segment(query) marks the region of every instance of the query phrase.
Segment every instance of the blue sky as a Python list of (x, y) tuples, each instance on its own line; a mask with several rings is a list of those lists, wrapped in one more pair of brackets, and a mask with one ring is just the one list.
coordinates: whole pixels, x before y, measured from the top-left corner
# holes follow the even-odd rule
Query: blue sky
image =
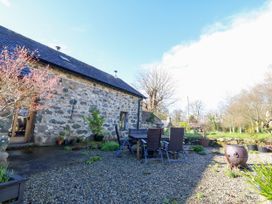
[(0, 0), (0, 24), (8, 28), (40, 42), (44, 43), (50, 46), (59, 45), (62, 47), (62, 51), (74, 57), (109, 73), (113, 74), (113, 70), (118, 69), (118, 76), (130, 83), (134, 82), (137, 74), (144, 64), (164, 61), (164, 56), (172, 52), (173, 47), (185, 45), (188, 46), (195, 42), (199, 42), (203, 36), (216, 32), (221, 32), (222, 27), (225, 31), (234, 22), (237, 16), (243, 15), (266, 8), (270, 1), (258, 0), (209, 0), (205, 1), (195, 0), (186, 1), (178, 0), (167, 1), (165, 0), (96, 0), (83, 0), (79, 1), (75, 0), (48, 0), (44, 1), (40, 0)]

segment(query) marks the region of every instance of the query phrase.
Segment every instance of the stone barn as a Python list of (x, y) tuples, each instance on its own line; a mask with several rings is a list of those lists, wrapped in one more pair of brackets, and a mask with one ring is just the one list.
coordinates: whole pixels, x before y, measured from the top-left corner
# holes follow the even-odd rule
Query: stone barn
[(42, 111), (34, 112), (28, 111), (27, 107), (21, 109), (16, 116), (4, 117), (0, 118), (0, 132), (3, 133), (11, 132), (11, 126), (12, 120), (16, 120), (17, 122), (15, 135), (11, 137), (11, 142), (33, 142), (38, 145), (49, 145), (54, 143), (60, 132), (69, 127), (71, 136), (84, 137), (90, 136), (91, 133), (88, 126), (82, 117), (90, 115), (89, 110), (92, 107), (97, 108), (105, 119), (104, 127), (107, 135), (111, 136), (115, 135), (114, 128), (114, 124), (119, 124), (122, 129), (137, 128), (141, 127), (141, 102), (144, 97), (142, 94), (118, 77), (109, 74), (54, 49), (0, 26), (0, 47), (14, 48), (17, 46), (23, 46), (32, 51), (37, 50), (39, 54), (39, 62), (34, 66), (42, 68), (49, 65), (51, 72), (61, 77), (62, 89), (56, 97), (52, 99), (50, 108)]

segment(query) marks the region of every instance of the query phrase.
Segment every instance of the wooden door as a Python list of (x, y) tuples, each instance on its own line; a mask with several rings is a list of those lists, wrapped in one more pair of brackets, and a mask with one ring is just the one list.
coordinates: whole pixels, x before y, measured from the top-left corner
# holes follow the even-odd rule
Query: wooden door
[(12, 126), (11, 131), (11, 143), (20, 143), (29, 142), (33, 133), (33, 127), (35, 112), (29, 111), (27, 110), (29, 109), (22, 109), (20, 110), (15, 112), (13, 118)]

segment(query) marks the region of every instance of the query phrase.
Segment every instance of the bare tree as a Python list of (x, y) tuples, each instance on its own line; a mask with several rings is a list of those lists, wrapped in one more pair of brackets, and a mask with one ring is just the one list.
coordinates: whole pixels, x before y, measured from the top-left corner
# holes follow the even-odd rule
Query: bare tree
[(207, 130), (214, 131), (219, 131), (220, 126), (221, 118), (219, 113), (212, 111), (211, 111), (207, 113), (205, 117), (205, 123), (207, 127), (206, 128)]
[(171, 119), (172, 117), (172, 122), (174, 126), (180, 126), (181, 122), (187, 121), (186, 120), (186, 114), (183, 110), (179, 109), (175, 109), (172, 113), (171, 116), (172, 114)]
[(190, 109), (190, 115), (192, 115), (198, 122), (199, 120), (202, 115), (204, 110), (204, 106), (202, 101), (200, 100), (194, 100), (196, 101), (192, 101), (189, 105)]
[(166, 107), (173, 103), (174, 101), (173, 97), (174, 93), (174, 83), (172, 78), (168, 72), (164, 69), (160, 67), (154, 67), (150, 69), (139, 74), (137, 82), (137, 87), (144, 92), (144, 94), (149, 97), (144, 101), (144, 108), (149, 111), (155, 112), (159, 112), (162, 107)]

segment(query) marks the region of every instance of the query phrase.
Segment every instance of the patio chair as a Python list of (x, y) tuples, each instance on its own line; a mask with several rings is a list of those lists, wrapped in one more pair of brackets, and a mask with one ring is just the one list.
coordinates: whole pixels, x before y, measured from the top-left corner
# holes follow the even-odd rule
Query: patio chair
[(121, 138), (120, 135), (121, 135), (119, 130), (118, 125), (115, 125), (115, 130), (117, 138), (118, 143), (119, 145), (119, 149), (115, 151), (115, 155), (116, 157), (120, 157), (122, 152), (123, 151), (126, 146), (132, 154), (133, 153), (132, 148), (132, 144), (130, 142), (128, 137), (125, 137)]
[[(161, 141), (162, 129), (158, 128), (154, 129), (148, 129), (147, 134), (147, 140), (141, 139), (143, 150), (143, 154), (145, 161), (146, 164), (149, 159), (155, 160), (161, 160), (163, 163), (163, 157), (161, 147)], [(150, 159), (150, 153), (154, 154), (151, 156), (154, 156), (157, 152), (159, 157), (151, 157)]]
[(129, 134), (147, 134), (148, 129), (129, 129)]
[(184, 136), (184, 128), (171, 128), (170, 131), (170, 138), (169, 142), (165, 141), (163, 141), (163, 152), (165, 152), (167, 157), (168, 162), (180, 162), (184, 160), (179, 159), (179, 155), (181, 152), (187, 161), (187, 156), (183, 148)]

